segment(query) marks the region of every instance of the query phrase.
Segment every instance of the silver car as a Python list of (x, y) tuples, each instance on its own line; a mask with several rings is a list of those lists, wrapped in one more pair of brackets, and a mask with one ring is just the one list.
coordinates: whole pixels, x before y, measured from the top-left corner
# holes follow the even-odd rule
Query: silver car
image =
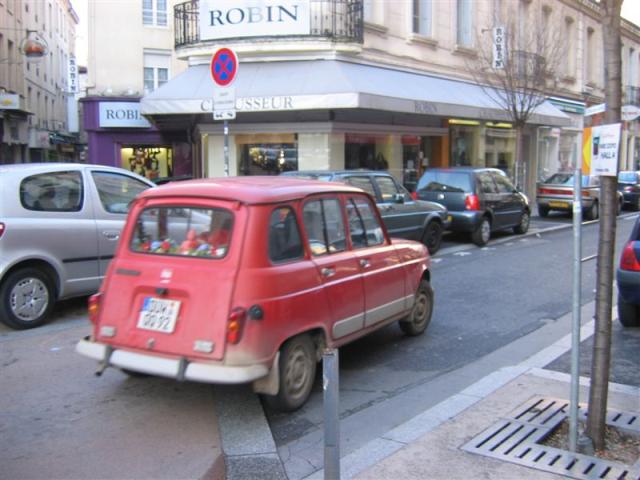
[(128, 205), (138, 193), (155, 185), (143, 177), (119, 168), (94, 165), (59, 163), (0, 165), (0, 320), (11, 328), (22, 329), (37, 327), (45, 322), (57, 300), (91, 294), (97, 290), (113, 255), (128, 211)]

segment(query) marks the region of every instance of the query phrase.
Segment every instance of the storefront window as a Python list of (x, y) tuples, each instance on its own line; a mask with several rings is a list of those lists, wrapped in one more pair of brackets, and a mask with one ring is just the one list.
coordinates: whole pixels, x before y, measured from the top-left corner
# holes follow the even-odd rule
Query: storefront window
[(239, 154), (238, 171), (240, 175), (277, 175), (283, 172), (298, 170), (298, 152), (297, 141), (294, 134), (258, 134), (254, 135), (238, 135), (235, 140)]
[(459, 166), (490, 167), (502, 169), (512, 179), (515, 172), (516, 133), (511, 124), (505, 123), (482, 122), (467, 120), (450, 120), (450, 166)]
[(468, 166), (472, 165), (473, 151), (478, 149), (479, 126), (468, 126), (456, 125), (451, 127), (450, 133), (451, 135), (451, 166)]
[(403, 170), (402, 181), (404, 187), (413, 192), (421, 175), (428, 166), (430, 161), (433, 157), (432, 144), (432, 137), (421, 136), (403, 135), (402, 140)]
[(514, 178), (515, 172), (515, 168), (514, 159), (515, 161), (516, 135), (515, 130), (509, 128), (492, 126), (489, 122), (485, 127), (485, 166), (492, 167), (500, 169), (511, 178)]
[(388, 136), (379, 135), (353, 134), (347, 133), (345, 136), (345, 169), (354, 169), (385, 170), (389, 169), (388, 157), (390, 152), (385, 150), (389, 150), (390, 142)]
[(122, 167), (133, 172), (152, 180), (160, 178), (173, 176), (173, 150), (169, 147), (141, 146), (126, 146), (121, 149), (121, 163)]

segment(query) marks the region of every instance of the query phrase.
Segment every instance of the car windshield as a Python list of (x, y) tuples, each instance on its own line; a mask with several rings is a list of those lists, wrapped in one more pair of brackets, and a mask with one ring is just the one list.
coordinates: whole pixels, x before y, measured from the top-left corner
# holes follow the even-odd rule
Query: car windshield
[[(542, 183), (549, 184), (569, 186), (574, 186), (574, 175), (571, 173), (556, 173)], [(583, 174), (582, 179), (582, 186), (585, 187), (589, 186), (590, 184), (589, 176)]]
[(212, 258), (221, 258), (225, 256), (229, 247), (233, 223), (233, 214), (227, 210), (219, 208), (197, 208), (185, 206), (145, 208), (137, 217), (135, 230), (129, 246), (134, 252), (159, 255), (173, 255)]
[(470, 179), (470, 175), (468, 173), (447, 171), (426, 171), (419, 181), (417, 190), (447, 192), (468, 192), (472, 191)]
[(637, 175), (635, 172), (620, 172), (618, 176), (618, 181), (622, 183), (628, 183), (633, 184), (637, 183), (638, 180)]
[(314, 180), (332, 181), (334, 175), (330, 174), (317, 173), (309, 172), (286, 172), (281, 175), (288, 176), (294, 176), (298, 178)]

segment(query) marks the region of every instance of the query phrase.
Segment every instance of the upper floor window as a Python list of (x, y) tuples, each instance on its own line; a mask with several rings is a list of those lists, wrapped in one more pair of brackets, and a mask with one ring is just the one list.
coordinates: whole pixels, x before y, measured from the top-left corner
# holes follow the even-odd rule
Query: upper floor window
[(167, 26), (167, 0), (143, 0), (143, 25), (162, 26)]
[(373, 22), (374, 7), (373, 0), (363, 0), (363, 17), (365, 22), (369, 22), (369, 23)]
[(432, 0), (413, 0), (413, 33), (425, 36), (432, 36)]
[(144, 68), (143, 72), (144, 76), (144, 87), (145, 93), (149, 93), (163, 85), (169, 80), (169, 70), (171, 57), (168, 52), (157, 52), (144, 52)]
[(633, 86), (637, 86), (637, 67), (638, 69), (636, 50), (633, 48), (629, 48), (628, 64), (627, 85)]
[(472, 0), (457, 0), (457, 44), (463, 46), (469, 47), (473, 45), (472, 30), (472, 25), (473, 21), (472, 12), (473, 5)]
[(576, 62), (576, 27), (574, 19), (571, 17), (565, 17), (565, 36), (567, 47), (567, 54), (566, 61), (563, 62), (565, 70), (565, 76), (569, 79), (575, 78)]

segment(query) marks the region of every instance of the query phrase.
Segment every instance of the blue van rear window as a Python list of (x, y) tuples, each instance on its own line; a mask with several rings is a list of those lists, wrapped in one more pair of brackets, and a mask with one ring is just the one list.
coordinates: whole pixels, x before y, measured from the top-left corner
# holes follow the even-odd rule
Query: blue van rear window
[(431, 171), (427, 170), (421, 178), (418, 184), (417, 190), (421, 191), (454, 192), (469, 192), (473, 191), (471, 187), (471, 177), (468, 173), (447, 171)]

